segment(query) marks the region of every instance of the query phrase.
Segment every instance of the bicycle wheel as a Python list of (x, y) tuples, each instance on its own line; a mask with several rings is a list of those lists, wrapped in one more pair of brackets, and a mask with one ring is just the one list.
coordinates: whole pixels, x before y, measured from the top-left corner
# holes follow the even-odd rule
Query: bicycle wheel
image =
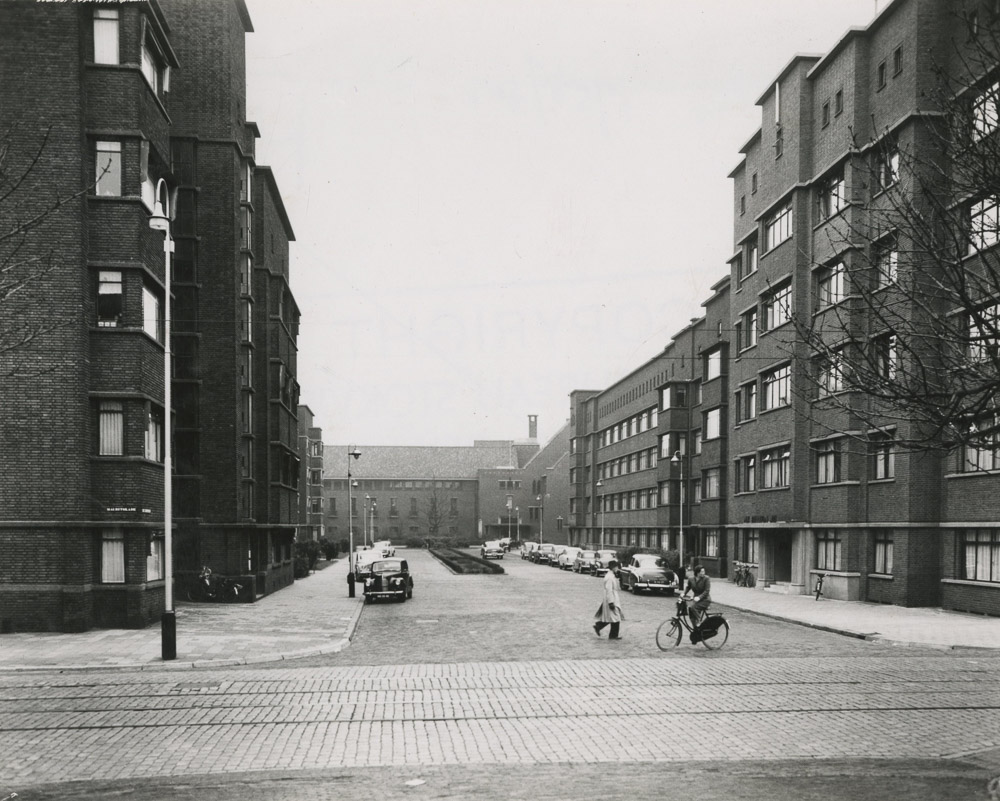
[(656, 644), (661, 651), (666, 651), (680, 644), (682, 636), (682, 628), (678, 618), (672, 618), (661, 623), (656, 632)]
[(702, 644), (709, 650), (716, 650), (722, 647), (728, 639), (729, 633), (729, 627), (728, 623), (724, 619), (718, 628), (715, 636), (710, 638), (701, 640)]
[(756, 585), (756, 580), (754, 574), (748, 572), (746, 576), (745, 583), (746, 587), (752, 588)]

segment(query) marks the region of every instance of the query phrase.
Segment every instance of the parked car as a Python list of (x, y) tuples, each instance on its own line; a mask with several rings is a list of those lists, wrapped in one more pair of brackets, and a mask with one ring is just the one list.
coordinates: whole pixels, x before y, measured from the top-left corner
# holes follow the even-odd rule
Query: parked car
[(521, 543), (520, 555), (522, 559), (530, 559), (532, 553), (538, 546), (538, 542), (526, 541)]
[(395, 548), (389, 540), (385, 540), (383, 541), (378, 541), (373, 543), (373, 549), (378, 550), (380, 549), (385, 557), (394, 557), (396, 552)]
[(575, 556), (571, 569), (575, 572), (580, 573), (591, 573), (597, 554), (595, 550), (580, 549)]
[(497, 559), (503, 559), (504, 555), (504, 550), (499, 541), (486, 541), (481, 547), (481, 558), (486, 559), (496, 558)]
[(617, 556), (615, 552), (610, 550), (597, 550), (591, 571), (592, 575), (597, 576), (603, 576), (607, 571), (607, 565), (612, 560), (617, 560)]
[(512, 538), (508, 537), (499, 539), (498, 541), (504, 552), (509, 552), (512, 542)]
[(378, 598), (391, 598), (404, 603), (407, 598), (412, 598), (413, 590), (413, 580), (409, 573), (407, 560), (394, 558), (376, 560), (369, 565), (363, 579), (365, 603), (369, 603)]
[(580, 548), (572, 546), (567, 546), (560, 550), (557, 558), (558, 566), (561, 570), (570, 570), (573, 566), (576, 556), (581, 550)]
[(633, 556), (628, 565), (624, 566), (619, 572), (619, 583), (620, 587), (634, 593), (641, 591), (658, 592), (673, 595), (678, 585), (677, 575), (668, 568), (657, 564), (661, 559), (659, 554), (638, 553)]
[(353, 558), (354, 566), (354, 572), (356, 581), (362, 580), (364, 575), (369, 571), (372, 563), (386, 557), (381, 549), (368, 548), (366, 547), (356, 551)]
[(555, 545), (551, 544), (541, 544), (538, 548), (534, 549), (531, 554), (531, 560), (536, 563), (546, 565), (550, 564), (550, 560), (555, 556)]

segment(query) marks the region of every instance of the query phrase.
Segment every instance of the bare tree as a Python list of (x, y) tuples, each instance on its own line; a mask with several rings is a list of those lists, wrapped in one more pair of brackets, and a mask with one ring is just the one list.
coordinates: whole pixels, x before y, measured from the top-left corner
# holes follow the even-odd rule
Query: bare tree
[(427, 501), (425, 516), (428, 528), (428, 538), (434, 539), (440, 536), (440, 532), (444, 525), (446, 514), (444, 507), (443, 501), (438, 492), (438, 481), (432, 480), (432, 489), (431, 494)]
[(46, 370), (45, 364), (32, 356), (32, 346), (48, 334), (72, 322), (44, 313), (44, 278), (55, 269), (54, 249), (46, 243), (45, 226), (56, 219), (68, 203), (77, 199), (91, 187), (86, 187), (76, 192), (54, 196), (45, 190), (42, 178), (50, 142), (51, 126), (41, 130), (27, 130), (12, 122), (0, 135), (0, 376), (14, 377), (37, 374)]
[(812, 309), (793, 316), (796, 338), (807, 347), (810, 367), (796, 390), (808, 395), (815, 423), (835, 419), (823, 409), (837, 409), (856, 437), (889, 436), (898, 448), (911, 451), (949, 451), (962, 446), (978, 449), (996, 447), (1000, 430), (1000, 118), (1000, 91), (997, 68), (1000, 45), (1000, 18), (963, 12), (951, 19), (955, 33), (948, 45), (933, 54), (933, 88), (920, 96), (920, 108), (908, 123), (893, 128), (873, 119), (864, 141), (856, 134), (846, 169), (854, 177), (850, 207), (835, 215), (846, 202), (843, 183), (835, 178), (819, 187), (819, 216), (832, 219), (825, 227), (830, 252), (838, 255), (817, 267)]

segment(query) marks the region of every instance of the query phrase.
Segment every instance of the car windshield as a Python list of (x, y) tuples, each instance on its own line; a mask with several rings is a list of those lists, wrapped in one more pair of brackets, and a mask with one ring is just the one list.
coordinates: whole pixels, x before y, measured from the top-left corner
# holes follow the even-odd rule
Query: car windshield
[(400, 560), (378, 560), (380, 561), (373, 562), (371, 570), (375, 573), (387, 573), (400, 572), (402, 569)]
[(582, 558), (584, 559), (589, 558), (593, 558), (596, 556), (596, 552), (592, 551), (582, 551), (578, 554), (578, 558)]
[(654, 554), (649, 554), (645, 555), (636, 555), (635, 558), (637, 563), (642, 566), (653, 568), (658, 567), (657, 561), (660, 557)]

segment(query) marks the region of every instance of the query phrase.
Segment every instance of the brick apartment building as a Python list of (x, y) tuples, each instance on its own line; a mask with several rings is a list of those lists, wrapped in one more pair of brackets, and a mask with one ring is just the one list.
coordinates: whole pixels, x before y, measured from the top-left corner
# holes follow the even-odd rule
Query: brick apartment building
[[(471, 446), (356, 446), (361, 455), (355, 461), (347, 455), (355, 446), (325, 445), (323, 489), (325, 504), (324, 524), (327, 537), (338, 541), (347, 540), (352, 529), (355, 545), (380, 539), (402, 542), (412, 538), (455, 538), (473, 542), (510, 536), (536, 540), (543, 526), (546, 540), (567, 542), (563, 523), (567, 518), (568, 488), (562, 463), (568, 451), (568, 429), (565, 425), (546, 445), (540, 446), (537, 439), (537, 418), (529, 416), (529, 437), (522, 440), (478, 440)], [(347, 469), (357, 484), (352, 490), (348, 507)]]
[(314, 416), (309, 406), (301, 405), (298, 408), (298, 454), (300, 463), (298, 516), (299, 524), (296, 537), (297, 541), (319, 540), (325, 537), (323, 514), (323, 454), (322, 429), (314, 425)]
[[(894, 439), (913, 439), (913, 422), (885, 407), (884, 418), (866, 430), (861, 410), (882, 409), (862, 392), (846, 392), (837, 371), (801, 333), (796, 317), (829, 336), (829, 352), (858, 331), (885, 340), (886, 364), (897, 359), (891, 331), (873, 330), (870, 308), (848, 284), (867, 265), (889, 293), (895, 290), (895, 272), (905, 253), (913, 270), (931, 269), (891, 227), (867, 239), (853, 233), (874, 229), (874, 216), (889, 208), (888, 192), (906, 192), (921, 182), (900, 178), (898, 152), (909, 153), (912, 168), (937, 169), (941, 143), (930, 128), (938, 112), (939, 68), (960, 72), (963, 47), (981, 20), (997, 21), (996, 3), (893, 0), (867, 27), (851, 29), (827, 55), (793, 57), (758, 98), (763, 122), (742, 148), (740, 162), (730, 175), (734, 184), (734, 252), (728, 276), (714, 287), (703, 317), (693, 320), (660, 354), (607, 389), (571, 394), (573, 541), (598, 542), (601, 529), (611, 546), (677, 547), (679, 528), (685, 531), (685, 556), (702, 561), (715, 576), (727, 576), (732, 559), (753, 563), (759, 589), (808, 593), (818, 572), (827, 573), (824, 593), (835, 598), (1000, 614), (1000, 513), (994, 451), (980, 447), (943, 453), (897, 450)], [(970, 92), (969, 111), (987, 107), (994, 90), (988, 79)], [(893, 312), (913, 318), (921, 300), (896, 293)], [(978, 123), (995, 136), (996, 116), (986, 113)]]
[[(52, 4), (14, 1), (0, 4), (1, 122), (14, 126), (7, 169), (25, 169), (33, 148), (45, 146), (19, 196), (26, 211), (70, 199), (24, 239), (22, 254), (50, 263), (20, 297), (4, 301), (4, 316), (26, 326), (55, 319), (60, 325), (5, 355), (1, 371), (18, 375), (0, 384), (0, 439), (6, 471), (0, 489), (0, 615), (5, 630), (83, 630), (93, 627), (140, 627), (157, 620), (164, 607), (164, 319), (165, 291), (172, 292), (174, 569), (178, 593), (204, 563), (220, 574), (241, 576), (249, 599), (291, 583), (298, 480), (296, 345), (299, 312), (288, 285), (288, 244), (294, 237), (271, 170), (255, 164), (256, 125), (246, 120), (244, 38), (253, 28), (243, 0), (150, 0), (146, 2)], [(163, 234), (148, 225), (159, 181), (170, 189), (173, 280), (166, 286)]]

